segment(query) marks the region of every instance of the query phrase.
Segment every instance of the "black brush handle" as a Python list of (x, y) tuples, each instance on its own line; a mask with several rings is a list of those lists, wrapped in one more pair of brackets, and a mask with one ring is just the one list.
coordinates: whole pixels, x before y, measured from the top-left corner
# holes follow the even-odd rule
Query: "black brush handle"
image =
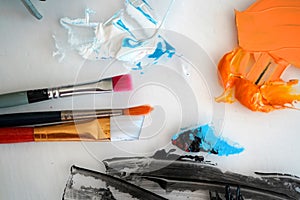
[(9, 127), (33, 125), (37, 125), (51, 123), (61, 122), (61, 112), (59, 111), (49, 111), (47, 112), (39, 112), (21, 113), (17, 113), (0, 115), (0, 127)]

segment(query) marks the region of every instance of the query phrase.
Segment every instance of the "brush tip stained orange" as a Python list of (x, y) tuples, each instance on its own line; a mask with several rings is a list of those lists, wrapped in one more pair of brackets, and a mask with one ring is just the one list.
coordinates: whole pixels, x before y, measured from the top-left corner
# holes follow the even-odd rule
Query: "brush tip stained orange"
[(138, 106), (130, 108), (124, 110), (124, 114), (127, 115), (146, 115), (150, 113), (153, 109), (154, 108), (149, 105), (140, 105), (142, 106)]

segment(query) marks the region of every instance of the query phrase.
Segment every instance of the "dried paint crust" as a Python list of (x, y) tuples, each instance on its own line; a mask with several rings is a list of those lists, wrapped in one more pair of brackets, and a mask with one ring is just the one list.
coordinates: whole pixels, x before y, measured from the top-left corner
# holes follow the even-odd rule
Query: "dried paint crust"
[(290, 64), (300, 68), (300, 41), (299, 37), (300, 31), (300, 1), (294, 0), (259, 0), (243, 12), (236, 11), (236, 21), (239, 46), (232, 51), (224, 55), (220, 61), (218, 67), (218, 73), (220, 82), (224, 89), (223, 94), (215, 99), (218, 102), (232, 103), (237, 100), (246, 107), (253, 111), (269, 112), (277, 109), (290, 108), (294, 108), (293, 103), (300, 100), (299, 92), (297, 89), (298, 80), (291, 80), (286, 82), (281, 79), (281, 75)]

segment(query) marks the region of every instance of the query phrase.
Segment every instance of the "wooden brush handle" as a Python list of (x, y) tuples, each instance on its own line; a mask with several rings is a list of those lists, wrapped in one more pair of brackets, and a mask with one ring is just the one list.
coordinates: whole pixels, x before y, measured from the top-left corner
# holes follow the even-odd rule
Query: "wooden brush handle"
[(34, 137), (33, 132), (34, 134), (34, 129), (30, 127), (17, 127), (15, 128), (0, 128), (0, 144), (11, 143), (31, 142), (34, 141)]

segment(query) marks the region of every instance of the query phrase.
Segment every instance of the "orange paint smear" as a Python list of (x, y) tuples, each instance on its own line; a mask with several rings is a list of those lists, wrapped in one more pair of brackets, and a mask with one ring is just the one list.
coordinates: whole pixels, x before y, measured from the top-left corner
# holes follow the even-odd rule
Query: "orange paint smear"
[(232, 51), (223, 56), (219, 63), (218, 68), (219, 78), (224, 90), (223, 94), (215, 100), (219, 102), (233, 103), (235, 99), (245, 106), (254, 111), (268, 112), (277, 109), (292, 107), (293, 101), (299, 101), (300, 97), (295, 86), (298, 82), (293, 80), (286, 83), (281, 80), (281, 76), (285, 69), (291, 64), (300, 68), (300, 0), (259, 0), (243, 12), (236, 11), (236, 21), (239, 46)]
[(267, 84), (262, 85), (260, 88), (261, 93), (263, 98), (264, 98), (269, 102), (267, 103), (271, 105), (274, 107), (285, 107), (287, 103), (288, 104), (292, 105), (294, 101), (299, 101), (300, 99), (300, 94), (295, 93), (297, 92), (296, 88), (292, 87), (298, 84), (298, 80), (292, 80), (286, 83), (284, 82), (271, 82)]

